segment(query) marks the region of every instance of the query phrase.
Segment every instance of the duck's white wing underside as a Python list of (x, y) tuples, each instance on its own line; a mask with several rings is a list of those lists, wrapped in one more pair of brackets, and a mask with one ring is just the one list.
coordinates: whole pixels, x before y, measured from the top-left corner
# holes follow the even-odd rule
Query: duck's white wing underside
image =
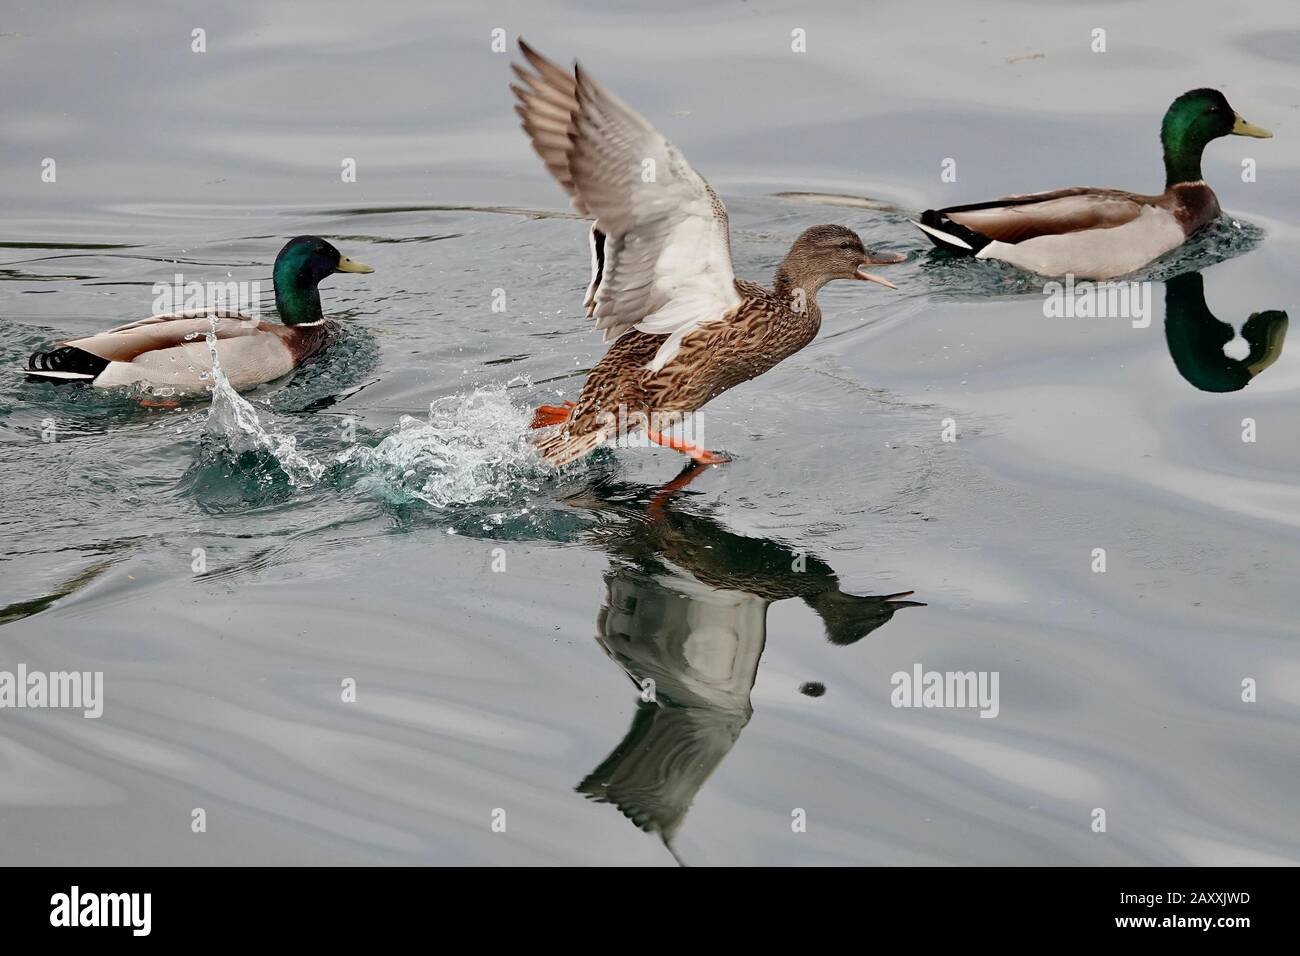
[(667, 337), (649, 368), (657, 372), (675, 355), (683, 337), (703, 322), (720, 320), (740, 303), (730, 256), (726, 207), (675, 147), (637, 113), (600, 87), (579, 67), (572, 75), (520, 44), (534, 71), (515, 68), (525, 86), (513, 86), (524, 128), (548, 169), (569, 193), (578, 212), (593, 217), (593, 280), (586, 299), (588, 309), (609, 342), (633, 328)]

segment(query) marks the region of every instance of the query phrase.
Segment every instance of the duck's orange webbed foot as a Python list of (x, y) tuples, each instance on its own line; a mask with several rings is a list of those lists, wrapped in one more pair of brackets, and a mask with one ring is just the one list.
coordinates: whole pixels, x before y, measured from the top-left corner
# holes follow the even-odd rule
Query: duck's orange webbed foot
[(570, 401), (565, 401), (563, 405), (540, 405), (536, 410), (530, 427), (536, 429), (560, 424), (567, 420), (575, 403)]
[(678, 438), (668, 437), (647, 427), (646, 432), (648, 438), (653, 442), (662, 446), (667, 447), (687, 455), (700, 464), (719, 464), (729, 462), (731, 458), (724, 453), (709, 451)]
[(157, 408), (172, 409), (179, 408), (182, 404), (180, 400), (176, 399), (140, 399), (139, 405), (144, 408)]

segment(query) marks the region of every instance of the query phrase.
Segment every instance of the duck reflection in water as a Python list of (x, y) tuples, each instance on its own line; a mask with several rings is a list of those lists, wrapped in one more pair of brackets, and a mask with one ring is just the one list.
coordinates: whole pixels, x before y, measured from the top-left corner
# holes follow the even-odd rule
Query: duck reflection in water
[(750, 698), (766, 639), (766, 611), (772, 602), (799, 597), (820, 616), (831, 643), (848, 647), (889, 621), (900, 608), (924, 606), (906, 599), (912, 592), (866, 596), (844, 593), (832, 568), (817, 557), (772, 540), (734, 534), (713, 518), (681, 508), (678, 493), (707, 466), (693, 465), (651, 497), (643, 487), (605, 482), (568, 502), (601, 512), (602, 524), (595, 533), (611, 557), (605, 604), (597, 616), (597, 641), (627, 675), (641, 697), (629, 731), (610, 755), (577, 786), (578, 791), (599, 802), (612, 803), (639, 828), (658, 834), (676, 858), (672, 842), (700, 788), (730, 750), (753, 713)]
[(1287, 313), (1273, 310), (1251, 314), (1240, 333), (1249, 346), (1249, 354), (1243, 359), (1230, 358), (1224, 352), (1224, 346), (1234, 338), (1233, 326), (1215, 316), (1206, 306), (1202, 275), (1198, 272), (1188, 272), (1170, 279), (1166, 284), (1165, 335), (1170, 354), (1180, 374), (1195, 387), (1205, 392), (1229, 392), (1242, 389), (1256, 376), (1275, 362), (1280, 355), (1288, 324)]

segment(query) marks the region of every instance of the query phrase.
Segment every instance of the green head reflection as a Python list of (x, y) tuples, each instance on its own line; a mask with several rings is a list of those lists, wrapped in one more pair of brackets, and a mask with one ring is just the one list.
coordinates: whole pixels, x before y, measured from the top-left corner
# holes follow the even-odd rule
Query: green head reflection
[(1234, 359), (1224, 354), (1224, 346), (1234, 338), (1233, 327), (1210, 312), (1205, 301), (1202, 274), (1190, 271), (1170, 279), (1166, 284), (1166, 306), (1165, 333), (1170, 354), (1180, 374), (1195, 387), (1206, 392), (1230, 392), (1240, 390), (1280, 356), (1288, 322), (1287, 314), (1283, 311), (1271, 310), (1252, 314), (1243, 326), (1241, 334), (1250, 347), (1245, 359)]

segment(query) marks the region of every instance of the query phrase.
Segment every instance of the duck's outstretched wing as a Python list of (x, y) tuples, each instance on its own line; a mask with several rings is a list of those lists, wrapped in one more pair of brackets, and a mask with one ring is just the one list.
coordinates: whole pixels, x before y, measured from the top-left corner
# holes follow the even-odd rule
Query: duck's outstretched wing
[(973, 255), (990, 241), (1013, 244), (1042, 236), (1067, 234), (1120, 226), (1137, 219), (1145, 205), (1151, 205), (1159, 197), (1145, 197), (1118, 190), (1083, 187), (1074, 187), (1053, 191), (1005, 197), (1001, 199), (925, 211), (917, 224), (938, 246)]
[(570, 195), (577, 212), (593, 217), (592, 246), (593, 276), (585, 304), (609, 342), (631, 329), (668, 336), (649, 367), (657, 372), (676, 354), (681, 338), (701, 322), (720, 319), (740, 303), (730, 256), (728, 219), (724, 204), (675, 147), (637, 113), (601, 87), (577, 65), (571, 75), (520, 40), (520, 48), (531, 69), (513, 66), (521, 84), (511, 84), (524, 128), (549, 171)]

